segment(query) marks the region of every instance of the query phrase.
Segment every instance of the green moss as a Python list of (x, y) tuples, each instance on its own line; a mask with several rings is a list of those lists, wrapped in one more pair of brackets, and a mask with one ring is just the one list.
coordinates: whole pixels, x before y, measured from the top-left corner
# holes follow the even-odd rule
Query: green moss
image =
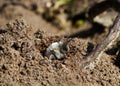
[(83, 20), (79, 19), (81, 20), (76, 21), (75, 25), (78, 26), (83, 25), (84, 24), (84, 20)]
[(59, 0), (60, 2), (66, 4), (74, 2), (76, 0)]

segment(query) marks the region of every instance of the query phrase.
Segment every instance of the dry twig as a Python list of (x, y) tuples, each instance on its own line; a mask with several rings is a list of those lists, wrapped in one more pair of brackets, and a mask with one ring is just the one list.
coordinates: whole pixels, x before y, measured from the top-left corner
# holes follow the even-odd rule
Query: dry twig
[(119, 36), (120, 32), (120, 15), (119, 13), (115, 20), (113, 26), (108, 34), (103, 41), (99, 44), (97, 46), (90, 54), (81, 61), (81, 67), (84, 68), (87, 66), (96, 59), (100, 58), (105, 49), (109, 47), (107, 46), (111, 46), (109, 45), (113, 44), (114, 40), (115, 42), (116, 40)]

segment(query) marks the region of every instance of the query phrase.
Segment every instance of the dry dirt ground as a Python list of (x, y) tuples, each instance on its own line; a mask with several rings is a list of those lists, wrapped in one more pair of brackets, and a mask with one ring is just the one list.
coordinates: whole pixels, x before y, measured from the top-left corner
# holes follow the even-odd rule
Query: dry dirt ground
[[(9, 5), (0, 10), (0, 86), (119, 86), (120, 84), (120, 60), (119, 55), (111, 54), (104, 52), (98, 64), (96, 64), (95, 68), (92, 70), (88, 71), (84, 73), (81, 73), (80, 64), (81, 59), (89, 52), (87, 51), (91, 51), (91, 46), (96, 46), (96, 44), (102, 40), (108, 32), (108, 30), (105, 31), (101, 34), (97, 34), (93, 37), (83, 38), (75, 37), (69, 40), (69, 38), (65, 38), (64, 36), (59, 34), (59, 30), (58, 29), (42, 19), (42, 17), (30, 10), (29, 11), (29, 3), (25, 6), (28, 6), (28, 8), (27, 9), (23, 7), (20, 5)], [(51, 43), (61, 41), (65, 41), (68, 40), (70, 41), (66, 44), (67, 49), (65, 53), (65, 58), (61, 60), (50, 60), (44, 54), (46, 49)]]

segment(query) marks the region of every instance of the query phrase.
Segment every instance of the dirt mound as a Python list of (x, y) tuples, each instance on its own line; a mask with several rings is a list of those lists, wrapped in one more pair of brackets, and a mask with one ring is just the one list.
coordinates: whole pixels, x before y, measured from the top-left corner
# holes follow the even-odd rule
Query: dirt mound
[(97, 65), (93, 71), (90, 71), (83, 76), (86, 76), (86, 79), (83, 79), (82, 76), (80, 66), (80, 61), (86, 54), (88, 46), (91, 42), (88, 40), (78, 38), (74, 38), (70, 40), (67, 44), (66, 58), (62, 60), (49, 60), (45, 55), (44, 57), (44, 53), (46, 49), (51, 43), (59, 41), (65, 39), (64, 37), (60, 36), (52, 36), (48, 35), (44, 32), (39, 30), (37, 32), (33, 33), (34, 28), (33, 28), (29, 26), (21, 19), (10, 22), (11, 23), (7, 24), (7, 29), (1, 29), (0, 32), (0, 77), (1, 77), (0, 81), (1, 85), (8, 85), (15, 86), (19, 85), (42, 86), (71, 86), (76, 85), (74, 86), (87, 85), (110, 85), (117, 86), (119, 83), (119, 68), (114, 65), (114, 61), (113, 56), (109, 56), (105, 54), (103, 55), (101, 60), (98, 65)]
[[(54, 1), (54, 4), (52, 0), (42, 0), (38, 1), (34, 0), (26, 1), (28, 0), (15, 0), (9, 1), (1, 0), (0, 7), (0, 85), (3, 86), (120, 86), (120, 59), (119, 46), (113, 46), (108, 50), (105, 51), (99, 61), (95, 64), (95, 68), (91, 70), (87, 70), (83, 71), (81, 69), (81, 60), (93, 50), (97, 44), (101, 42), (102, 39), (106, 36), (109, 31), (108, 27), (105, 27), (100, 24), (91, 22), (87, 20), (80, 20), (80, 25), (82, 26), (77, 27), (73, 27), (71, 22), (69, 27), (62, 29), (58, 28), (61, 23), (60, 21), (58, 22), (59, 19), (65, 20), (63, 24), (69, 23), (70, 20), (65, 17), (62, 13), (67, 8), (70, 6), (59, 5), (57, 11), (53, 8), (60, 4), (58, 2)], [(61, 46), (66, 50), (62, 51), (65, 57), (59, 60), (55, 59), (56, 60), (50, 60), (45, 54), (46, 50), (51, 44), (57, 42), (61, 42), (65, 43), (65, 46)], [(48, 19), (50, 15), (54, 21), (48, 21), (44, 19), (45, 15)], [(87, 7), (92, 5), (86, 5), (82, 3), (77, 0), (78, 4), (87, 6)], [(62, 15), (57, 21), (58, 14)], [(54, 5), (56, 6), (48, 8), (45, 6), (51, 6)], [(80, 17), (85, 17), (83, 12)], [(83, 8), (81, 6), (77, 13)], [(46, 15), (42, 14), (44, 10)], [(87, 3), (90, 1), (84, 1)], [(68, 4), (71, 6), (72, 3)], [(84, 25), (81, 25), (81, 21), (82, 23)], [(98, 0), (96, 1), (102, 1)], [(54, 52), (51, 53), (54, 54)], [(108, 11), (111, 12), (113, 11)]]

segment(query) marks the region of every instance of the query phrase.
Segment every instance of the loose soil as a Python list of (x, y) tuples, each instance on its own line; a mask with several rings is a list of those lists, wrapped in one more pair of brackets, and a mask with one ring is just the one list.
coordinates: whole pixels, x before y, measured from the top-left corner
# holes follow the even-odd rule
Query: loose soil
[[(93, 37), (82, 38), (78, 37), (68, 38), (61, 34), (59, 29), (42, 19), (42, 17), (31, 10), (29, 10), (29, 3), (27, 1), (24, 3), (28, 3), (26, 6), (28, 7), (27, 9), (20, 5), (11, 5), (11, 4), (7, 6), (0, 11), (0, 65), (0, 85), (3, 86), (119, 86), (120, 84), (120, 66), (119, 51), (117, 55), (104, 52), (101, 58), (100, 59), (99, 64), (98, 62), (93, 70), (88, 70), (84, 72), (82, 72), (80, 67), (81, 63), (80, 62), (83, 57), (93, 50), (93, 49), (97, 44), (98, 43), (103, 40), (103, 39), (108, 32), (108, 30), (103, 31), (101, 34), (96, 33)], [(48, 46), (52, 43), (55, 42), (60, 42), (58, 41), (62, 41), (64, 42), (68, 41), (66, 46), (67, 50), (63, 52), (65, 52), (65, 58), (61, 60), (49, 60), (45, 55), (45, 51)], [(5, 1), (0, 1), (3, 2)]]

